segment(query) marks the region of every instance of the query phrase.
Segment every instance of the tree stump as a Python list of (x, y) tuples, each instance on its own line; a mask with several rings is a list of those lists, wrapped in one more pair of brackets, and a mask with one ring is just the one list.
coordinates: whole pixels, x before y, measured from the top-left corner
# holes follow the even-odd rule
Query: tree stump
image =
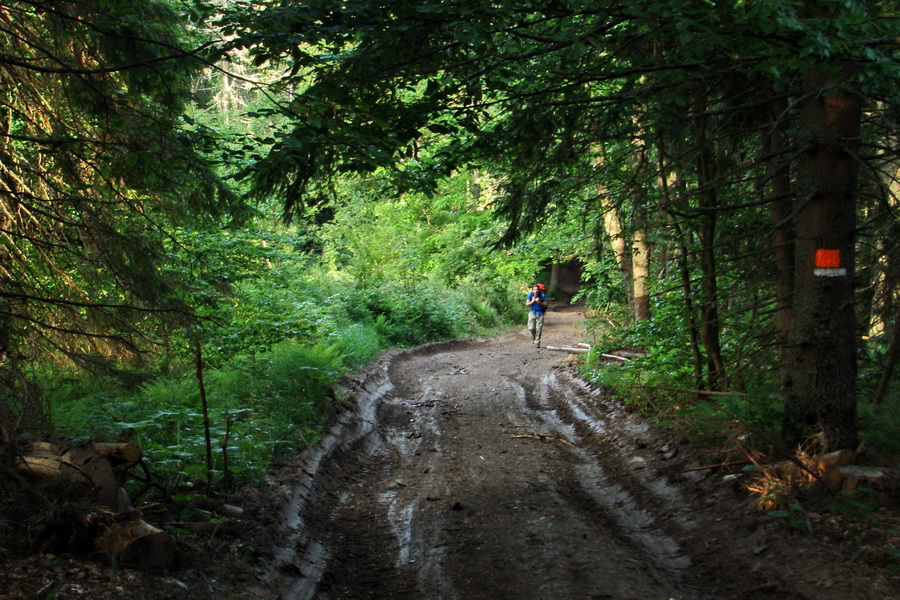
[(100, 536), (94, 541), (98, 552), (108, 557), (111, 562), (117, 560), (129, 565), (157, 570), (165, 570), (171, 567), (176, 557), (176, 545), (170, 534), (147, 523), (142, 520), (131, 520), (113, 524)]

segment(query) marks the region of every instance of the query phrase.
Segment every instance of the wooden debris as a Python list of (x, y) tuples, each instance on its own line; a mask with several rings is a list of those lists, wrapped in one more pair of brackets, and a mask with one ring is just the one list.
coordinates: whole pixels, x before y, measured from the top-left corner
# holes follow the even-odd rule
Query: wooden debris
[(851, 464), (856, 458), (856, 452), (848, 449), (844, 449), (821, 455), (816, 458), (816, 466), (819, 472), (823, 482), (829, 490), (836, 492), (841, 490), (845, 476), (841, 473), (840, 468)]
[(118, 463), (130, 465), (136, 464), (142, 459), (142, 451), (140, 447), (132, 443), (95, 443), (91, 445), (97, 453), (114, 463)]
[(649, 354), (645, 352), (637, 352), (620, 350), (616, 351), (616, 355), (627, 358), (636, 358), (645, 357)]
[(100, 506), (119, 511), (120, 485), (111, 463), (94, 450), (90, 444), (74, 444), (66, 442), (35, 442), (26, 455), (20, 458), (15, 469), (24, 476), (35, 478), (47, 478), (89, 485), (96, 501)]
[(540, 434), (523, 434), (521, 435), (513, 435), (512, 438), (515, 439), (533, 439), (546, 442), (556, 442), (572, 446), (573, 444), (567, 440), (560, 438), (552, 437)]
[(19, 488), (35, 499), (43, 509), (48, 510), (52, 508), (53, 504), (25, 480), (21, 475), (11, 468), (1, 463), (0, 464), (0, 473), (5, 475), (17, 484)]
[(137, 512), (121, 512), (130, 507), (130, 501), (122, 486), (126, 469), (141, 459), (141, 449), (133, 444), (106, 444), (74, 443), (66, 441), (40, 441), (32, 444), (25, 455), (20, 457), (14, 469), (23, 477), (35, 480), (47, 479), (72, 484), (71, 495), (75, 498), (86, 499), (79, 485), (88, 488), (90, 500), (101, 509), (97, 512), (90, 512), (75, 516), (66, 524), (58, 524), (72, 532), (62, 540), (90, 540), (92, 551), (124, 563), (156, 569), (167, 569), (173, 564), (176, 554), (175, 543), (170, 534), (141, 520)]
[(734, 391), (730, 392), (712, 391), (693, 389), (664, 386), (643, 385), (645, 386), (639, 386), (643, 389), (647, 389), (692, 394), (700, 396), (714, 396), (747, 397), (747, 393)]
[(709, 470), (724, 471), (733, 466), (752, 464), (750, 461), (727, 461), (721, 463), (687, 468), (683, 469), (683, 472), (689, 472)]
[(112, 557), (119, 557), (122, 562), (130, 565), (159, 570), (168, 569), (174, 563), (176, 556), (176, 545), (170, 534), (147, 523), (142, 520), (131, 520), (126, 522), (116, 523), (104, 532), (95, 542), (97, 551)]
[(863, 483), (878, 490), (895, 490), (900, 489), (900, 469), (894, 468), (885, 468), (865, 467), (849, 465), (845, 466), (838, 466), (837, 469), (842, 477), (840, 490), (845, 491), (851, 491), (858, 488)]
[(546, 346), (545, 348), (549, 350), (556, 351), (560, 351), (578, 354), (586, 353), (589, 352), (589, 349), (581, 347), (557, 346)]
[(867, 467), (850, 464), (860, 456), (860, 450), (844, 449), (806, 458), (782, 462), (760, 469), (766, 475), (779, 479), (792, 486), (805, 484), (815, 480), (821, 483), (831, 492), (852, 491), (864, 484), (875, 489), (889, 491), (900, 489), (900, 469), (884, 467)]
[(228, 518), (240, 518), (244, 514), (244, 509), (240, 507), (224, 503), (205, 496), (197, 496), (191, 501), (193, 505), (203, 510), (206, 510)]

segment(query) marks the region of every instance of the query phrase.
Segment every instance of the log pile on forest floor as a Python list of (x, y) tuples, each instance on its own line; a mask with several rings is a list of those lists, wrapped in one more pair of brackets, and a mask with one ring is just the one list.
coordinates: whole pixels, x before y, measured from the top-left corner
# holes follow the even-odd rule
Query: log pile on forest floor
[[(0, 500), (8, 505), (14, 517), (27, 532), (25, 536), (33, 547), (58, 554), (62, 553), (103, 558), (113, 563), (159, 570), (169, 570), (177, 560), (176, 540), (170, 532), (145, 521), (143, 515), (159, 505), (146, 505), (137, 509), (133, 507), (125, 486), (129, 477), (142, 481), (148, 487), (153, 487), (141, 448), (133, 443), (111, 443), (56, 441), (35, 441), (0, 464), (0, 477), (13, 483)], [(176, 527), (180, 530), (232, 534), (238, 533), (234, 521), (213, 524), (208, 521), (193, 522), (180, 518), (177, 522), (166, 522), (165, 527)], [(234, 519), (241, 517), (241, 509), (206, 498), (196, 498), (192, 508)], [(138, 465), (144, 470), (145, 478), (132, 472)]]
[(771, 464), (764, 464), (749, 455), (750, 461), (758, 470), (757, 476), (747, 485), (747, 489), (763, 498), (773, 498), (772, 490), (780, 490), (789, 491), (804, 488), (817, 488), (831, 495), (837, 495), (843, 493), (853, 493), (860, 489), (881, 494), (887, 498), (897, 498), (897, 492), (900, 488), (900, 469), (895, 468), (866, 466), (856, 463), (862, 459), (864, 454), (864, 446), (854, 451), (848, 449), (799, 457)]

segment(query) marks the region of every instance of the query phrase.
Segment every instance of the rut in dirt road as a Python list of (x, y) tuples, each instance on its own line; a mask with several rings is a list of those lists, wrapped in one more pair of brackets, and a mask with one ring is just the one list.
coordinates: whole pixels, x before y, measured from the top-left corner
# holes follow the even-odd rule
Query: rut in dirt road
[[(720, 545), (706, 551), (719, 559), (699, 564), (688, 546), (711, 543), (695, 516), (712, 502), (697, 504), (651, 467), (660, 449), (642, 449), (649, 428), (571, 374), (563, 354), (531, 348), (530, 339), (518, 332), (492, 339), (441, 343), (388, 356), (357, 383), (355, 410), (345, 412), (309, 459), (286, 512), (292, 533), (282, 546), (267, 580), (285, 598), (457, 599), (602, 598), (629, 599), (802, 598), (746, 579), (750, 566), (728, 557), (729, 540), (713, 540)], [(545, 333), (545, 343), (575, 343), (578, 313), (553, 314), (557, 324)]]

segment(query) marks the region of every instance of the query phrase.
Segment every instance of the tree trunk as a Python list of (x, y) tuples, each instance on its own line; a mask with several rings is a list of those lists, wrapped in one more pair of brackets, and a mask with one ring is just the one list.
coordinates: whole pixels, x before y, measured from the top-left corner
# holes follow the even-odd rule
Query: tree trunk
[(791, 322), (791, 295), (793, 291), (793, 231), (790, 217), (791, 213), (791, 189), (789, 163), (785, 154), (787, 145), (785, 141), (787, 125), (785, 118), (788, 108), (787, 100), (778, 100), (771, 105), (773, 125), (767, 139), (767, 153), (770, 157), (769, 162), (769, 175), (771, 182), (771, 220), (773, 228), (772, 248), (775, 270), (775, 293), (776, 297), (775, 336), (779, 359), (779, 380), (783, 386), (787, 379), (787, 348)]
[(856, 414), (856, 376), (857, 342), (853, 291), (857, 160), (854, 154), (860, 131), (861, 99), (851, 92), (836, 88), (845, 78), (841, 74), (829, 76), (823, 70), (813, 69), (804, 79), (804, 92), (808, 99), (803, 108), (801, 134), (804, 146), (798, 167), (798, 207), (792, 320), (790, 334), (785, 413), (783, 431), (786, 442), (795, 443), (806, 427), (818, 421), (823, 430), (826, 450), (855, 449), (857, 445)]
[[(703, 380), (703, 359), (700, 347), (698, 327), (696, 321), (691, 280), (688, 250), (689, 244), (685, 234), (676, 219), (673, 219), (671, 213), (666, 212), (666, 216), (669, 220), (674, 230), (678, 248), (677, 257), (677, 262), (680, 274), (687, 318), (688, 334), (694, 369), (694, 388), (700, 390), (705, 388)], [(657, 137), (657, 151), (659, 163), (659, 184), (664, 201), (664, 206), (671, 205), (671, 196), (670, 187), (676, 187), (681, 185), (681, 179), (672, 177), (671, 185), (664, 162), (666, 152), (662, 136)]]
[(700, 264), (703, 277), (702, 283), (700, 337), (707, 355), (709, 389), (717, 391), (728, 391), (727, 374), (720, 341), (720, 324), (718, 312), (717, 276), (715, 252), (717, 195), (712, 181), (710, 161), (706, 138), (706, 118), (701, 116), (697, 120), (698, 134), (697, 138), (699, 146), (697, 162), (697, 178), (700, 191), (700, 207), (706, 210), (699, 227), (700, 241)]
[(550, 278), (548, 288), (548, 296), (558, 297), (559, 279), (559, 273), (560, 267), (559, 258), (557, 258), (551, 266), (550, 273)]
[[(634, 311), (633, 263), (624, 234), (624, 229), (616, 206), (610, 197), (608, 191), (602, 184), (598, 184), (596, 189), (603, 209), (603, 222), (606, 235), (618, 266), (623, 276), (627, 300), (633, 315)], [(603, 157), (595, 158), (594, 165), (598, 167), (603, 164)]]
[(649, 287), (648, 283), (650, 262), (649, 257), (649, 243), (645, 228), (641, 226), (635, 230), (632, 243), (632, 260), (634, 291), (634, 305), (633, 314), (636, 321), (648, 320), (651, 316)]
[[(633, 316), (636, 322), (650, 319), (649, 272), (650, 262), (650, 245), (646, 229), (645, 207), (646, 201), (646, 193), (640, 182), (642, 178), (638, 176), (644, 169), (646, 158), (646, 148), (640, 136), (634, 140), (637, 147), (632, 160), (634, 173), (632, 185), (632, 249), (631, 256), (632, 262), (633, 304)], [(633, 120), (639, 131), (644, 132), (639, 119), (636, 115)]]
[(900, 312), (897, 313), (892, 324), (892, 331), (889, 345), (885, 355), (882, 371), (877, 388), (874, 394), (873, 403), (878, 404), (883, 403), (887, 393), (900, 349)]
[(694, 366), (694, 387), (700, 391), (706, 387), (703, 378), (703, 358), (700, 346), (700, 338), (695, 316), (690, 268), (688, 261), (688, 253), (687, 244), (684, 240), (682, 231), (676, 220), (674, 225), (678, 242), (678, 264), (680, 272), (686, 312), (690, 347)]

